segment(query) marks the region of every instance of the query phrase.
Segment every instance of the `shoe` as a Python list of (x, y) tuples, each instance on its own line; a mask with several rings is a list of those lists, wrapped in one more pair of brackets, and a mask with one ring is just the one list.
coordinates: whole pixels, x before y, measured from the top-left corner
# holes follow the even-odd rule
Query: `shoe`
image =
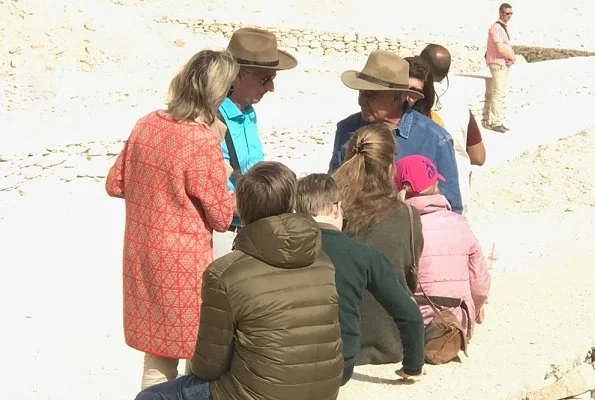
[(507, 132), (508, 130), (505, 126), (501, 125), (496, 125), (498, 126), (493, 126), (486, 128), (496, 132), (503, 133)]
[(509, 127), (503, 124), (501, 125), (500, 125), (505, 131), (509, 131), (510, 129)]
[(482, 126), (486, 129), (490, 129), (490, 125), (488, 124), (486, 120), (482, 120)]

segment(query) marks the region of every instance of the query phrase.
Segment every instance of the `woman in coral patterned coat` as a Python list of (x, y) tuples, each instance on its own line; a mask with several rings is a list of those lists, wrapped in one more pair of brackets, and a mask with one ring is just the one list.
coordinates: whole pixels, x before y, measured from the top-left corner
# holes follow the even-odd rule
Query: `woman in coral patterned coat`
[(190, 359), (194, 353), (200, 317), (202, 274), (212, 259), (212, 231), (227, 231), (232, 218), (235, 200), (226, 187), (230, 169), (223, 160), (220, 143), (222, 138), (216, 113), (238, 71), (237, 64), (228, 52), (203, 50), (192, 57), (170, 84), (169, 108), (152, 112), (139, 120), (107, 177), (106, 188), (108, 195), (125, 199), (126, 213), (123, 259), (124, 325), (125, 338), (128, 345), (145, 353), (142, 388), (176, 378), (179, 359)]

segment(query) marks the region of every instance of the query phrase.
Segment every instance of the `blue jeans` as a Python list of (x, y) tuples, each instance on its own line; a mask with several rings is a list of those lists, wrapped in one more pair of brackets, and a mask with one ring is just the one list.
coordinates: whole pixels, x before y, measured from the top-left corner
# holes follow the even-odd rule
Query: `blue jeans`
[(186, 375), (177, 379), (149, 387), (139, 393), (135, 399), (136, 400), (211, 400), (208, 381), (204, 380), (193, 375)]

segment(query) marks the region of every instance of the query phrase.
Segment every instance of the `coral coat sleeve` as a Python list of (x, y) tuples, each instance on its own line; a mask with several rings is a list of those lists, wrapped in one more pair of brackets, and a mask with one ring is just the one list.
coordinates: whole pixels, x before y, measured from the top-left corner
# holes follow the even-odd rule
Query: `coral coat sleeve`
[(202, 206), (208, 224), (214, 231), (223, 232), (229, 228), (233, 216), (234, 204), (233, 197), (228, 190), (227, 183), (227, 173), (221, 150), (218, 142), (210, 141), (203, 146), (201, 154), (190, 162), (190, 166), (186, 174), (186, 190), (189, 195), (199, 200)]
[(232, 313), (227, 291), (220, 283), (219, 279), (207, 268), (203, 277), (201, 314), (196, 349), (191, 361), (190, 369), (193, 374), (207, 380), (215, 380), (229, 370), (233, 351), (233, 334), (234, 330)]
[(487, 300), (491, 282), (491, 277), (487, 268), (485, 260), (480, 246), (476, 238), (473, 237), (474, 240), (471, 249), (469, 257), (469, 272), (471, 292), (472, 298), (475, 305), (475, 308), (478, 312), (480, 308)]
[(125, 198), (125, 194), (124, 175), (124, 168), (127, 145), (125, 143), (124, 149), (120, 153), (117, 158), (115, 164), (111, 168), (106, 179), (106, 190), (109, 196), (121, 198)]

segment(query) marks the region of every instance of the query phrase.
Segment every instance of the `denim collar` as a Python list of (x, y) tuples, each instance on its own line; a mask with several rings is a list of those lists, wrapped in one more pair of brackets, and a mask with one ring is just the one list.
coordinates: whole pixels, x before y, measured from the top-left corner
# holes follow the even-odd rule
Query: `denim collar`
[(393, 134), (398, 135), (405, 139), (409, 138), (411, 128), (413, 121), (413, 109), (407, 106), (406, 106), (403, 114), (399, 122), (395, 128), (391, 130)]

